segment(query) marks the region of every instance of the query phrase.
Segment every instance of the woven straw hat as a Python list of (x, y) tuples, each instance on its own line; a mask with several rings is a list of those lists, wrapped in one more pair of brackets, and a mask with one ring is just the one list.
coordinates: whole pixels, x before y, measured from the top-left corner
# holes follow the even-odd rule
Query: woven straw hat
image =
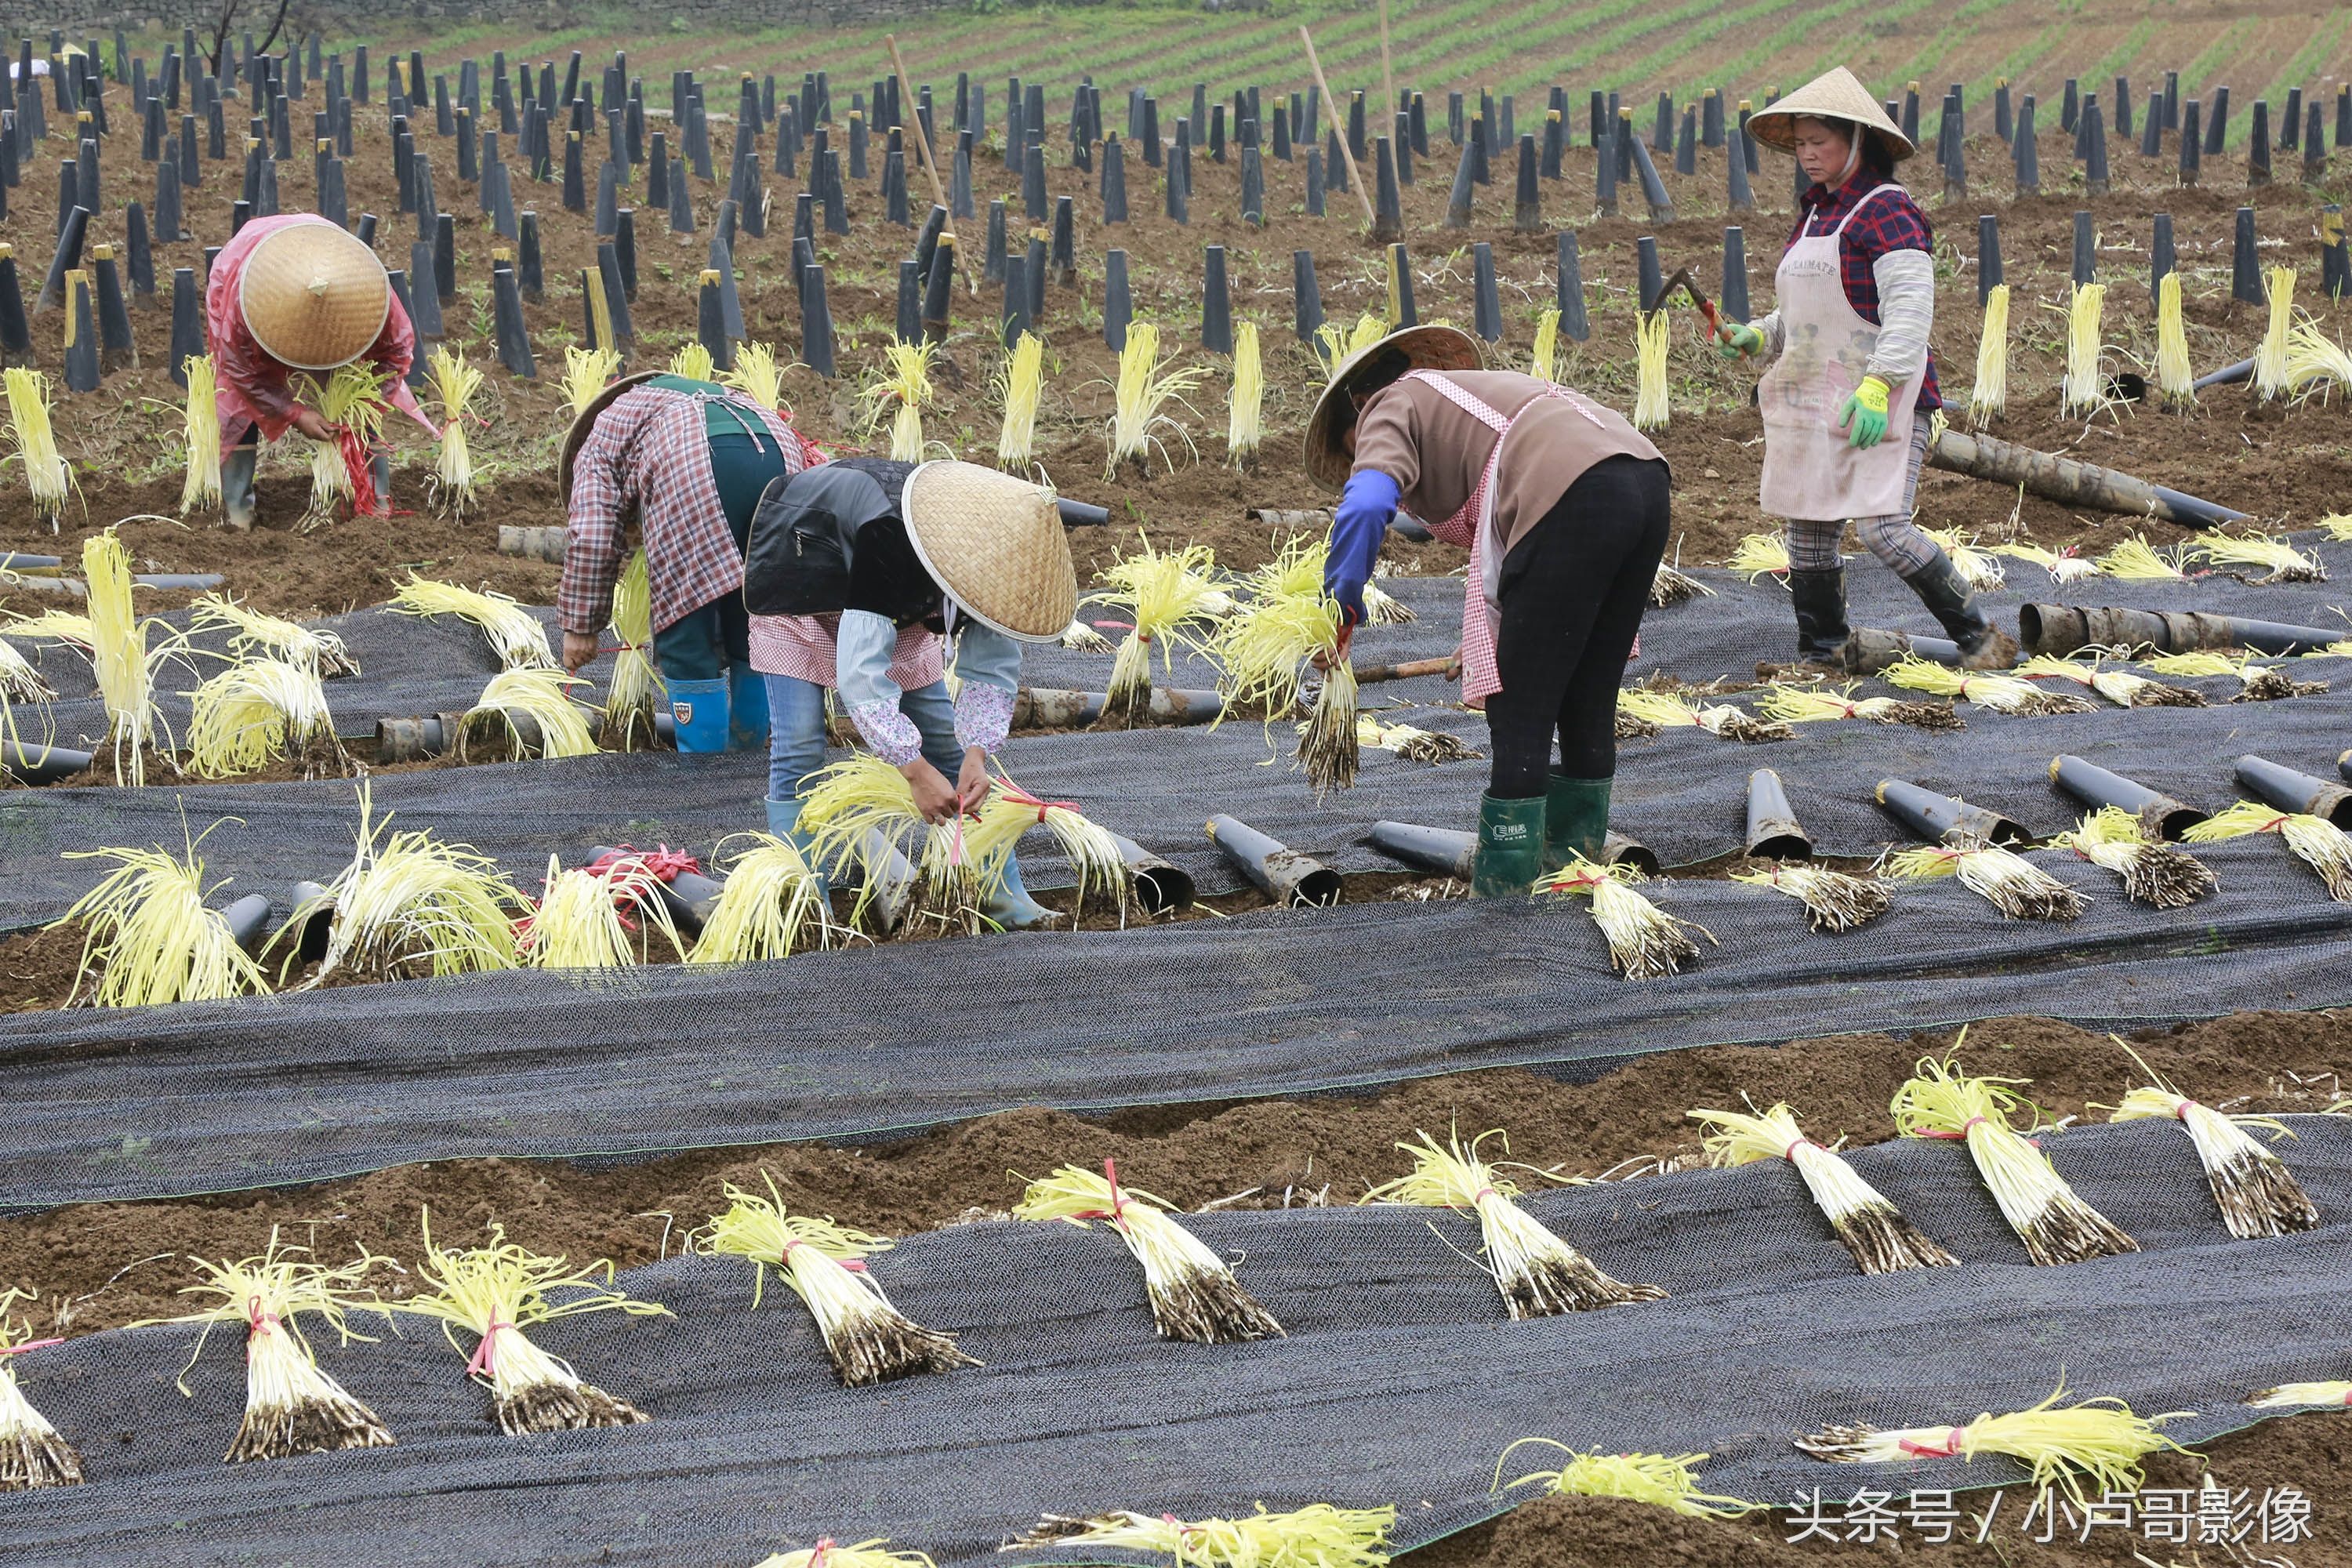
[(899, 506), (909, 539), (922, 564), (967, 614), (1004, 635), (1030, 643), (1054, 641), (1067, 628), (1076, 614), (1078, 589), (1066, 531), (1051, 493), (1034, 484), (966, 461), (937, 460), (921, 464), (908, 475)]
[(617, 377), (604, 387), (572, 421), (566, 433), (559, 462), (559, 494), (568, 510), (571, 500), (575, 459), (602, 414), (623, 394), (666, 373), (660, 370), (646, 370)]
[(261, 238), (247, 259), (240, 281), (239, 305), (257, 344), (272, 358), (296, 370), (330, 371), (355, 360), (376, 342), (388, 317), (392, 295), (386, 270), (371, 248), (333, 223), (320, 221), (290, 224)]
[(1356, 373), (1377, 361), (1391, 348), (1405, 353), (1412, 370), (1474, 371), (1483, 368), (1483, 357), (1477, 340), (1454, 327), (1419, 324), (1391, 332), (1339, 362), (1311, 413), (1302, 456), (1309, 477), (1331, 490), (1344, 488), (1351, 464), (1335, 438), (1342, 428), (1341, 416), (1352, 411), (1348, 397), (1357, 378)]
[(1894, 161), (1899, 162), (1916, 153), (1917, 148), (1887, 116), (1881, 102), (1844, 67), (1837, 67), (1750, 117), (1747, 130), (1761, 143), (1793, 153), (1795, 120), (1801, 117), (1845, 121), (1875, 136)]

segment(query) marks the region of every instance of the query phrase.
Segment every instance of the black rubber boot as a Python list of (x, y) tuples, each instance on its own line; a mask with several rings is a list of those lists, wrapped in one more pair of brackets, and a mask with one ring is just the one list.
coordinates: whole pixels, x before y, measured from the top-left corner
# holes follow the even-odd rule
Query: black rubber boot
[(1906, 580), (1958, 647), (1962, 667), (1981, 669), (2009, 668), (2015, 664), (2018, 651), (2016, 641), (1997, 626), (1982, 608), (1948, 555), (1939, 548), (1927, 566)]
[(1843, 565), (1824, 570), (1790, 570), (1787, 575), (1798, 626), (1800, 661), (1827, 668), (1838, 668), (1850, 634)]
[(1480, 899), (1528, 894), (1544, 867), (1546, 799), (1503, 799), (1482, 795), (1477, 840), (1472, 875), (1472, 895)]

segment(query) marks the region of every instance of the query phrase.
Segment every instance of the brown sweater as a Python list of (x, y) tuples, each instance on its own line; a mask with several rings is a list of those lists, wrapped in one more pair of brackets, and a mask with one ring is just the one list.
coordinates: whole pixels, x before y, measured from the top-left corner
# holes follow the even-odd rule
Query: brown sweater
[[(1460, 510), (1472, 495), (1493, 451), (1496, 435), (1488, 426), (1426, 384), (1402, 379), (1375, 395), (1360, 414), (1353, 470), (1376, 469), (1397, 481), (1402, 508), (1427, 522), (1442, 523)], [(1590, 397), (1571, 393), (1570, 398), (1545, 398), (1513, 427), (1496, 481), (1493, 542), (1507, 553), (1591, 465), (1616, 455), (1659, 460), (1661, 453), (1622, 417)], [(1438, 372), (1509, 419), (1548, 384), (1528, 374), (1506, 372)]]

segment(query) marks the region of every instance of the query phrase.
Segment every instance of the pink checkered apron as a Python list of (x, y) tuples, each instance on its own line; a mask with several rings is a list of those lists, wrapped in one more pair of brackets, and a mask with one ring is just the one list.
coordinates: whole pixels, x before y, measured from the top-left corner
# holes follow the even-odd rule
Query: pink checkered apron
[[(1497, 624), (1500, 559), (1492, 550), (1493, 488), (1505, 442), (1517, 419), (1536, 404), (1533, 398), (1516, 415), (1507, 416), (1440, 373), (1414, 370), (1405, 377), (1429, 384), (1450, 402), (1496, 432), (1496, 439), (1475, 488), (1459, 510), (1444, 521), (1427, 523), (1433, 536), (1469, 550), (1462, 636), (1463, 701), (1473, 708), (1483, 708), (1486, 699), (1501, 689), (1495, 656)], [(1538, 396), (1565, 400), (1596, 426), (1601, 423), (1577, 394), (1549, 384)], [(1640, 656), (1638, 634), (1628, 659)]]

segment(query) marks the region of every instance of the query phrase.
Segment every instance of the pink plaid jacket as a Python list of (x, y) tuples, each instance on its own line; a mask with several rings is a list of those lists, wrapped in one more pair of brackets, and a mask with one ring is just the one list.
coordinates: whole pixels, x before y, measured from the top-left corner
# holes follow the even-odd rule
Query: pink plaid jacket
[[(634, 512), (648, 561), (654, 629), (662, 630), (704, 605), (741, 589), (742, 563), (711, 473), (704, 405), (709, 395), (641, 385), (621, 395), (601, 415), (574, 462), (562, 579), (556, 602), (559, 622), (568, 631), (593, 636), (607, 626), (629, 518)], [(725, 404), (782, 445), (787, 473), (798, 473), (807, 461), (807, 449), (790, 421), (738, 394), (728, 394)]]

